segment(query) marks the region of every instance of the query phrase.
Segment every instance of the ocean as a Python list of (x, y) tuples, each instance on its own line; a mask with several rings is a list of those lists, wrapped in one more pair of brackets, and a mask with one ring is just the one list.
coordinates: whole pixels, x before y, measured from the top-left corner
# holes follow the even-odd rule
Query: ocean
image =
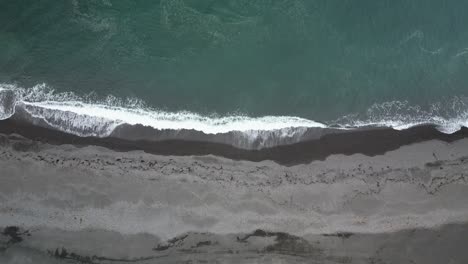
[[(180, 0), (141, 1), (79, 0), (54, 1), (44, 0), (2, 1), (0, 6), (0, 119), (6, 119), (19, 112), (43, 121), (50, 127), (82, 136), (108, 137), (120, 124), (141, 125), (160, 130), (192, 130), (208, 134), (242, 133), (242, 138), (231, 139), (230, 144), (247, 147), (253, 142), (274, 136), (276, 143), (260, 143), (256, 147), (271, 146), (286, 138), (286, 142), (298, 142), (309, 128), (335, 128), (348, 129), (373, 126), (403, 129), (422, 124), (435, 124), (443, 133), (452, 133), (468, 125), (468, 60), (467, 1), (413, 0), (372, 1), (314, 0), (220, 0), (216, 1)], [(248, 140), (237, 145), (236, 140)]]

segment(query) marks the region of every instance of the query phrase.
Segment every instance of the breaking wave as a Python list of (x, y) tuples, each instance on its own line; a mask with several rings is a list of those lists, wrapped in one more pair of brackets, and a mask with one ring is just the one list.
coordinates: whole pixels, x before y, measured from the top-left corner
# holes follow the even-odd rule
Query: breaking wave
[(15, 118), (80, 136), (106, 137), (110, 136), (134, 140), (157, 140), (180, 139), (206, 141), (229, 144), (241, 148), (255, 149), (299, 142), (303, 140), (318, 138), (327, 133), (337, 133), (363, 127), (390, 127), (400, 130), (423, 124), (434, 124), (442, 133), (452, 133), (464, 126), (468, 126), (468, 99), (456, 97), (444, 103), (435, 103), (427, 111), (419, 106), (413, 106), (406, 102), (396, 101), (373, 105), (363, 114), (350, 114), (332, 122), (322, 123), (298, 117), (282, 116), (249, 117), (241, 115), (219, 116), (215, 115), (205, 116), (190, 112), (173, 112), (161, 111), (147, 106), (143, 101), (136, 99), (120, 99), (113, 96), (98, 100), (95, 95), (79, 96), (71, 92), (56, 92), (45, 84), (37, 85), (31, 88), (22, 88), (8, 84), (0, 84), (0, 119)]

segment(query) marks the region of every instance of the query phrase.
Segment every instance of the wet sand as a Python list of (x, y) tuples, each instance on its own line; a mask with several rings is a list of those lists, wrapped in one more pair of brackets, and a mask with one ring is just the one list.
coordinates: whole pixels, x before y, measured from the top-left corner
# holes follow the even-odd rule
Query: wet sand
[(235, 160), (244, 160), (256, 162), (270, 160), (280, 164), (289, 166), (300, 164), (306, 164), (316, 160), (323, 160), (334, 154), (352, 155), (358, 153), (370, 156), (380, 155), (405, 145), (432, 140), (437, 140), (445, 142), (451, 142), (468, 137), (468, 128), (465, 127), (453, 134), (446, 134), (439, 131), (432, 125), (419, 126), (400, 131), (389, 128), (383, 128), (361, 129), (344, 133), (330, 133), (316, 139), (293, 144), (255, 150), (237, 148), (226, 144), (188, 140), (166, 140), (160, 141), (138, 140), (128, 140), (116, 137), (99, 138), (95, 137), (80, 137), (56, 130), (13, 119), (0, 120), (0, 133), (7, 134), (17, 133), (33, 140), (56, 145), (69, 144), (80, 146), (92, 145), (105, 147), (117, 151), (141, 150), (150, 153), (160, 155), (188, 156), (195, 155), (199, 156), (206, 155), (212, 155)]
[(80, 138), (42, 128), (1, 121), (0, 150), (0, 234), (0, 263), (141, 263), (468, 263), (468, 255), (464, 247), (468, 242), (468, 143), (465, 130), (453, 135), (444, 135), (429, 127), (422, 127), (400, 132), (392, 130), (362, 131), (347, 135), (334, 135), (302, 144), (255, 151), (241, 150), (218, 144), (203, 146), (203, 142), (132, 142), (119, 139)]

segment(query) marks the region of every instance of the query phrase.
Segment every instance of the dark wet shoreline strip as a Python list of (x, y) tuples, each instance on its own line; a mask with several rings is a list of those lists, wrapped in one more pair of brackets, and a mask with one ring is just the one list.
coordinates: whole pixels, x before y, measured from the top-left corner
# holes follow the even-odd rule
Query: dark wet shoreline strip
[(258, 150), (251, 150), (241, 149), (225, 144), (184, 140), (146, 141), (142, 140), (134, 141), (109, 137), (105, 138), (89, 137), (81, 137), (59, 131), (12, 119), (0, 120), (0, 133), (7, 134), (15, 133), (36, 141), (55, 145), (68, 144), (79, 146), (95, 145), (123, 152), (135, 150), (140, 150), (156, 155), (193, 156), (213, 155), (235, 160), (243, 160), (256, 162), (270, 160), (282, 165), (288, 166), (309, 163), (316, 160), (325, 160), (329, 155), (339, 154), (350, 155), (359, 153), (369, 156), (381, 155), (389, 151), (397, 149), (402, 146), (432, 140), (440, 140), (448, 143), (468, 137), (468, 128), (464, 128), (453, 134), (445, 134), (437, 130), (434, 126), (428, 125), (415, 127), (400, 131), (389, 128), (384, 128), (352, 131), (345, 133), (329, 134), (318, 139)]

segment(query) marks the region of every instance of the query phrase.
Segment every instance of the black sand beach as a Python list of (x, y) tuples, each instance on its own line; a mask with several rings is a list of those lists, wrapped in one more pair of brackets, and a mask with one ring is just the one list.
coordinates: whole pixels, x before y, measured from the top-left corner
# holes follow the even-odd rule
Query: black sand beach
[(430, 263), (467, 263), (468, 256), (462, 245), (468, 244), (468, 184), (468, 141), (466, 128), (452, 135), (442, 134), (429, 125), (401, 131), (390, 129), (369, 129), (337, 134), (333, 133), (308, 142), (259, 150), (244, 150), (221, 144), (183, 141), (135, 141), (113, 138), (84, 138), (9, 119), (0, 122), (0, 226), (3, 231), (0, 236), (0, 263), (117, 263)]

